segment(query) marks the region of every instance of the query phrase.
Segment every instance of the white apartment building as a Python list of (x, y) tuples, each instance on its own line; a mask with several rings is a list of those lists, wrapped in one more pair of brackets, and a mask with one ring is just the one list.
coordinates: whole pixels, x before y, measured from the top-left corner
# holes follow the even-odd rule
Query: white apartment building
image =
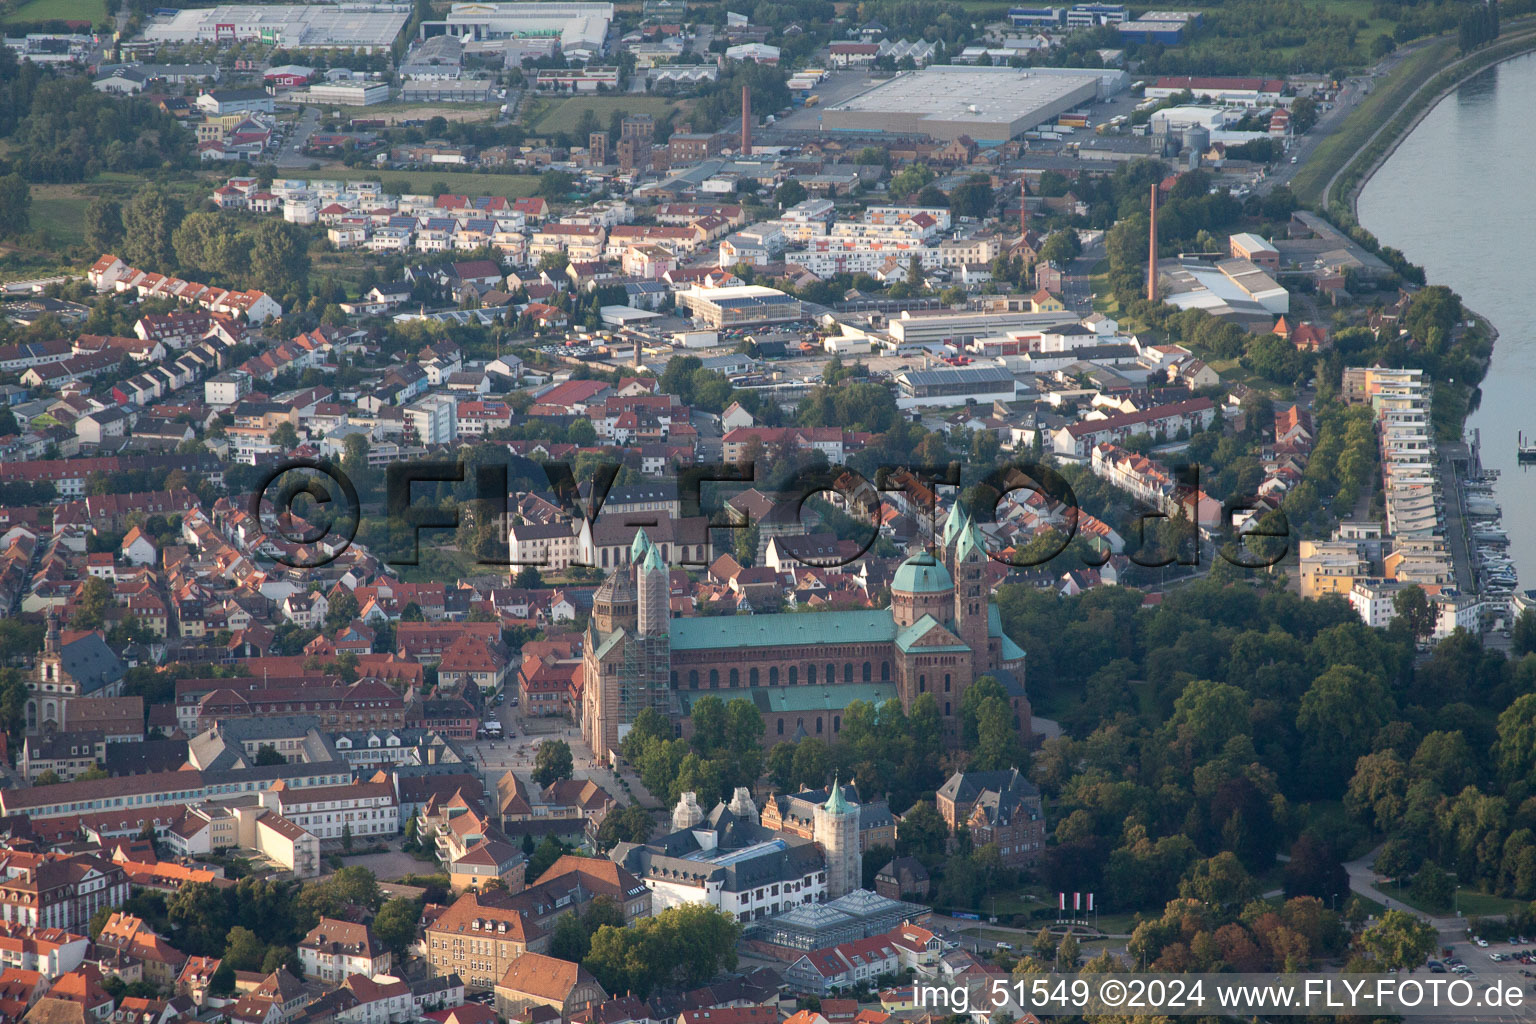
[(282, 781), (260, 795), (261, 805), (273, 809), (285, 818), (321, 839), (338, 839), (349, 833), (358, 837), (396, 835), (400, 830), (399, 804), (391, 782), (353, 782), (349, 784), (289, 789)]
[(422, 444), (447, 444), (453, 442), (457, 435), (457, 401), (453, 396), (434, 394), (419, 399), (402, 410), (407, 427), (414, 435), (416, 442)]
[(1393, 601), (1403, 585), (1396, 581), (1373, 578), (1356, 580), (1346, 596), (1349, 603), (1365, 624), (1374, 628), (1387, 628), (1394, 617)]
[(536, 523), (513, 523), (508, 531), (509, 547), (509, 559), (516, 565), (533, 565), (562, 571), (569, 567), (577, 552), (577, 540), (574, 530), (568, 525), (557, 523), (548, 524)]

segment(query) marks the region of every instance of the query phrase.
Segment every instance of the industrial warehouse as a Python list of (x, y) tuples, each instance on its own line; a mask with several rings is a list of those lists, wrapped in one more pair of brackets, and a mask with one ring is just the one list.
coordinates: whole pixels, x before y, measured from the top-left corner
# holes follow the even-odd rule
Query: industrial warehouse
[(423, 37), (443, 34), (485, 40), (532, 38), (559, 38), (561, 52), (574, 59), (589, 59), (604, 52), (610, 24), (614, 15), (614, 4), (594, 2), (511, 3), (458, 3), (451, 6), (444, 20), (423, 22), (420, 30)]
[(225, 5), (211, 8), (181, 10), (170, 16), (157, 18), (146, 27), (143, 38), (149, 42), (172, 44), (251, 41), (292, 49), (360, 48), (367, 52), (391, 47), (410, 17), (409, 4), (379, 4), (338, 6), (318, 5)]
[(845, 101), (826, 108), (822, 116), (822, 128), (835, 131), (924, 132), (935, 139), (947, 141), (965, 135), (979, 143), (1000, 143), (1115, 91), (1124, 73), (1082, 69), (1026, 69), (956, 66), (937, 66), (899, 75)]

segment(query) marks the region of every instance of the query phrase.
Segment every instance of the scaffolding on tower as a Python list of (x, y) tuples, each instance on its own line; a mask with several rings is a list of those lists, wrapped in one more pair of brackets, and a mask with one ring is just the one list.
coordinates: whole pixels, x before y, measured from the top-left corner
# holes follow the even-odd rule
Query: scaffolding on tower
[(670, 718), (680, 715), (680, 705), (670, 683), (670, 646), (668, 635), (645, 635), (637, 632), (624, 637), (623, 660), (619, 681), (619, 735), (621, 740), (642, 710), (651, 708)]

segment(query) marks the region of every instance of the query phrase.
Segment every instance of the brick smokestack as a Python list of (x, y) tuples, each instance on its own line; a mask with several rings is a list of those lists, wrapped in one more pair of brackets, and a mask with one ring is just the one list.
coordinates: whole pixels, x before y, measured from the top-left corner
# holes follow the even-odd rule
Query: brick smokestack
[(1149, 247), (1147, 278), (1147, 300), (1154, 303), (1158, 301), (1157, 287), (1157, 257), (1158, 253), (1157, 232), (1157, 217), (1158, 183), (1153, 183), (1150, 187), (1150, 214)]
[(1021, 177), (1020, 184), (1020, 224), (1021, 232), (1027, 233), (1029, 229), (1029, 213), (1027, 203), (1027, 199), (1029, 194), (1026, 178)]
[(744, 85), (742, 89), (741, 112), (741, 127), (740, 154), (745, 157), (752, 155), (751, 126), (751, 105), (750, 86)]

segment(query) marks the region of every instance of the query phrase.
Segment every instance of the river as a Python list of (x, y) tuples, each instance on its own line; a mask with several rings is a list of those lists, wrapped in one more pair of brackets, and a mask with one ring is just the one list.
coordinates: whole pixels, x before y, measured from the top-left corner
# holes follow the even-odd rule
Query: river
[(1536, 109), (1536, 53), (1490, 67), (1465, 81), (1422, 120), (1368, 183), (1359, 198), (1358, 218), (1383, 244), (1394, 246), (1425, 268), (1429, 282), (1451, 286), (1470, 308), (1490, 319), (1499, 333), (1489, 370), (1481, 386), (1481, 401), (1467, 423), (1481, 432), (1483, 464), (1501, 470), (1496, 492), (1522, 588), (1536, 587), (1536, 466), (1519, 466), (1515, 450), (1519, 432), (1536, 436), (1536, 187), (1536, 131), (1532, 131), (1531, 112)]

